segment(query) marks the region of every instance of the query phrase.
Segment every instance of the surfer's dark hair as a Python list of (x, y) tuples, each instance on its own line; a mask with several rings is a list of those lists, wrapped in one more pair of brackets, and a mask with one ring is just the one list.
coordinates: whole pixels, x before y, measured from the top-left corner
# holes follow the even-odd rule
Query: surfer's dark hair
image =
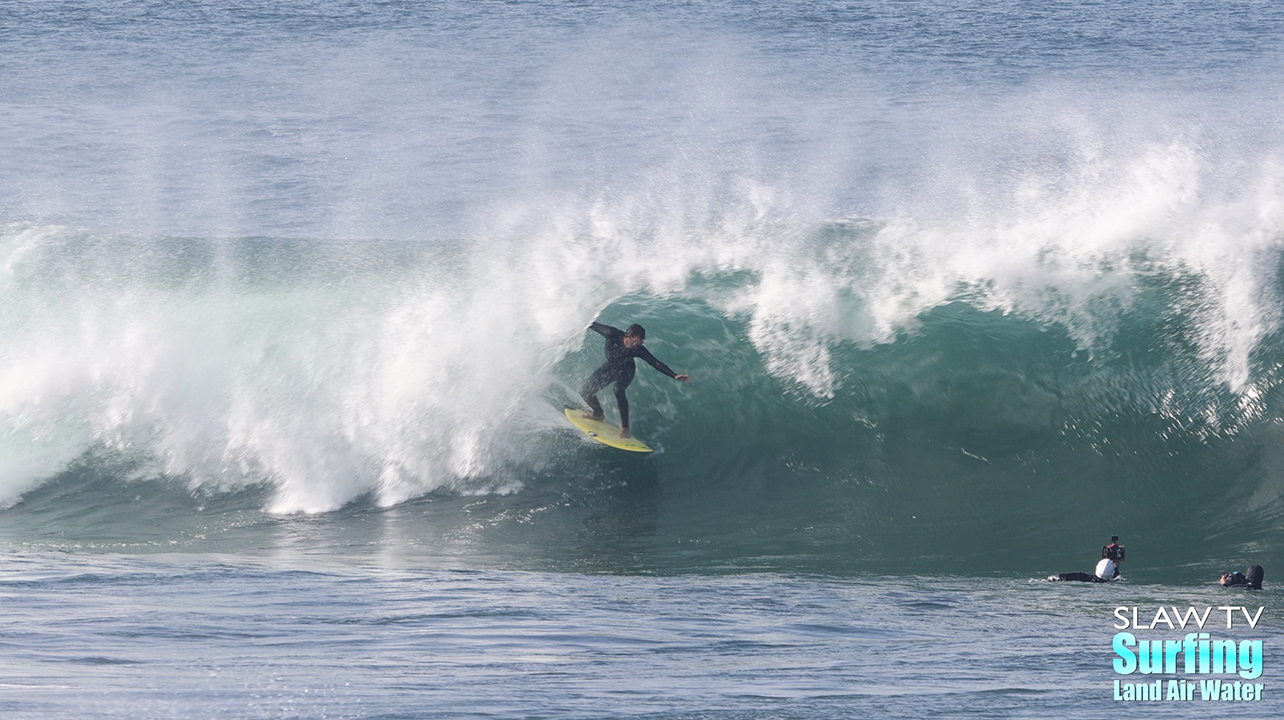
[(626, 331), (626, 334), (645, 340), (646, 330), (639, 324), (636, 323), (629, 326)]

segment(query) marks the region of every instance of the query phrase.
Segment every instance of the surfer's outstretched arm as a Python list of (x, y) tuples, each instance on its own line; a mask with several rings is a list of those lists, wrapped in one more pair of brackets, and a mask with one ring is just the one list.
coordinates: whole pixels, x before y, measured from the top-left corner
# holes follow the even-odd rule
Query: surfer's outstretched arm
[(593, 321), (588, 328), (608, 338), (614, 335), (624, 335), (623, 331), (615, 327)]
[(658, 371), (670, 377), (684, 382), (690, 380), (689, 375), (683, 375), (675, 373), (672, 369), (652, 355), (648, 349), (641, 348), (636, 357), (643, 359)]

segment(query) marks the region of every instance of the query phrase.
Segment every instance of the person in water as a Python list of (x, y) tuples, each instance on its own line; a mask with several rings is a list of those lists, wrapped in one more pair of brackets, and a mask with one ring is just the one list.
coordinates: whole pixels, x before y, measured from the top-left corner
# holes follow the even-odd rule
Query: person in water
[(1113, 563), (1113, 574), (1111, 579), (1119, 577), (1119, 569), (1125, 557), (1125, 546), (1118, 544), (1118, 535), (1112, 535), (1110, 544), (1102, 547), (1101, 556), (1103, 560), (1111, 560)]
[(606, 360), (588, 379), (581, 390), (581, 395), (592, 411), (584, 417), (596, 420), (604, 420), (604, 411), (595, 394), (611, 383), (615, 384), (614, 392), (620, 415), (621, 437), (630, 438), (629, 407), (625, 391), (635, 376), (635, 358), (641, 358), (661, 373), (682, 382), (690, 381), (689, 375), (678, 374), (657, 359), (644, 347), (645, 329), (639, 324), (631, 324), (626, 331), (594, 321), (589, 328), (605, 337)]
[(1050, 576), (1047, 580), (1054, 581), (1071, 581), (1101, 583), (1105, 583), (1119, 577), (1119, 566), (1125, 558), (1125, 546), (1118, 544), (1118, 536), (1112, 536), (1110, 544), (1102, 547), (1102, 557), (1092, 574), (1080, 572), (1066, 573)]
[(1264, 573), (1262, 566), (1254, 564), (1249, 566), (1245, 573), (1241, 573), (1237, 571), (1224, 573), (1221, 577), (1219, 583), (1224, 587), (1245, 587), (1258, 590), (1262, 589), (1262, 584)]

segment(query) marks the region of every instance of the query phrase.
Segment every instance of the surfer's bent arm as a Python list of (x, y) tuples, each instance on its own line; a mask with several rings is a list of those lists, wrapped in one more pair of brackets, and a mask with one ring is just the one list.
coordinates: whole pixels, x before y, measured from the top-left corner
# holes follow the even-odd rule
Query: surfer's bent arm
[(678, 378), (678, 374), (671, 369), (652, 355), (648, 349), (641, 348), (637, 354), (637, 357), (643, 359), (658, 371), (672, 378)]
[(611, 326), (593, 321), (588, 328), (608, 338), (614, 335), (624, 335), (623, 331)]

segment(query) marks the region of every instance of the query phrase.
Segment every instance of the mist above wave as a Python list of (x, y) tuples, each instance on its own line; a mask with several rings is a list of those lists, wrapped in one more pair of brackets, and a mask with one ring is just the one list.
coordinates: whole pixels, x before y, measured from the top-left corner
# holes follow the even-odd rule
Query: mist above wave
[[(1191, 383), (1228, 390), (1250, 406), (1271, 389), (1254, 357), (1279, 329), (1278, 257), (1284, 228), (1284, 157), (1278, 95), (1279, 57), (1222, 15), (1208, 18), (1209, 31), (1242, 37), (1175, 61), (1170, 41), (1141, 54), (1108, 23), (1071, 8), (1020, 20), (1031, 45), (1015, 54), (1001, 22), (964, 35), (912, 3), (862, 17), (840, 4), (822, 8), (815, 25), (797, 26), (785, 15), (716, 8), (709, 17), (672, 10), (653, 24), (622, 5), (585, 15), (535, 3), (504, 19), (461, 4), (436, 15), (337, 12), (327, 3), (306, 4), (297, 18), (165, 6), (145, 34), (129, 16), (92, 24), (69, 9), (32, 10), (4, 92), (6, 154), (0, 158), (0, 320), (3, 324), (0, 412), (8, 421), (0, 503), (10, 502), (94, 446), (149, 457), (148, 473), (169, 473), (203, 486), (271, 482), (277, 512), (332, 510), (367, 494), (386, 506), (444, 487), (464, 492), (507, 492), (543, 462), (550, 394), (569, 399), (598, 352), (581, 332), (589, 320), (628, 313), (656, 320), (657, 343), (699, 377), (719, 376), (716, 355), (741, 342), (770, 384), (749, 385), (811, 408), (848, 399), (851, 357), (921, 332), (925, 314), (955, 301), (1064, 331), (1085, 354), (1106, 353), (1132, 314), (1174, 318), (1159, 344), (1192, 349)], [(1160, 38), (1182, 41), (1185, 26), (1159, 6), (1140, 20)], [(723, 336), (685, 336), (714, 361), (662, 340), (703, 319)], [(1067, 40), (1066, 29), (1086, 32), (1129, 60)], [(1280, 23), (1269, 8), (1251, 8), (1265, 38)], [(39, 28), (66, 26), (81, 43), (52, 42)], [(690, 408), (700, 384), (661, 399)], [(1229, 64), (1258, 70), (1230, 82), (1219, 72)]]

